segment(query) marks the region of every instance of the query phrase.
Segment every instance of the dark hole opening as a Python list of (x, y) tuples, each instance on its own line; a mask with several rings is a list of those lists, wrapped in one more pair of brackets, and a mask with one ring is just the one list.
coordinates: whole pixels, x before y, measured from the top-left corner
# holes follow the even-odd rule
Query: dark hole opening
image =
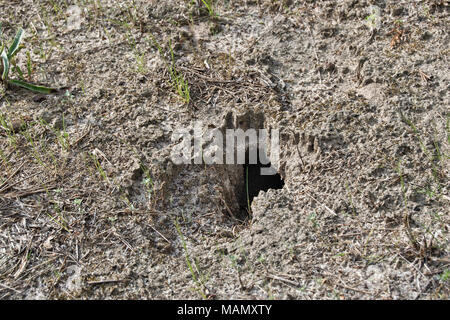
[(261, 174), (261, 168), (269, 168), (271, 165), (271, 163), (266, 164), (262, 164), (259, 156), (262, 151), (258, 150), (257, 164), (249, 164), (249, 157), (247, 151), (246, 158), (246, 163), (243, 165), (244, 169), (244, 187), (245, 205), (241, 208), (249, 214), (250, 208), (254, 197), (258, 196), (260, 191), (267, 191), (270, 189), (282, 189), (284, 185), (284, 182), (279, 173), (271, 175), (267, 175)]

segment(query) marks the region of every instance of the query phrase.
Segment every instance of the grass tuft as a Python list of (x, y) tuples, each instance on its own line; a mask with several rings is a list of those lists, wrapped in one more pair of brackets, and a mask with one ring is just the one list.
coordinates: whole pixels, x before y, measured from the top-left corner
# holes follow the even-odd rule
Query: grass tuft
[(217, 17), (217, 15), (214, 9), (213, 2), (213, 0), (202, 0), (202, 2), (207, 9), (210, 16), (213, 18)]
[(166, 65), (167, 69), (168, 69), (171, 81), (171, 84), (174, 90), (182, 99), (185, 104), (189, 104), (191, 100), (190, 91), (189, 85), (182, 72), (178, 70), (175, 65), (175, 61), (174, 52), (172, 46), (171, 40), (169, 40), (169, 45), (170, 63), (165, 59), (163, 50), (162, 48), (153, 36), (152, 37), (153, 43), (157, 48)]

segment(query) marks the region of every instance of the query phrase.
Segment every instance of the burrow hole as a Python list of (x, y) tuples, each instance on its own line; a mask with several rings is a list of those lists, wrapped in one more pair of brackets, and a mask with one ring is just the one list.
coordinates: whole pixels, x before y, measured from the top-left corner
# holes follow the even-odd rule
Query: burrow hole
[[(270, 168), (271, 166), (270, 159), (268, 159), (264, 150), (262, 149), (257, 149), (257, 163), (250, 163), (249, 158), (249, 150), (247, 147), (246, 154), (245, 163), (243, 166), (243, 189), (241, 194), (239, 206), (241, 210), (241, 214), (247, 217), (247, 218), (251, 216), (251, 205), (254, 198), (262, 191), (266, 192), (270, 189), (282, 189), (284, 186), (284, 182), (279, 173), (277, 171), (275, 174), (269, 175), (263, 174), (261, 168)], [(263, 160), (264, 164), (260, 161)]]

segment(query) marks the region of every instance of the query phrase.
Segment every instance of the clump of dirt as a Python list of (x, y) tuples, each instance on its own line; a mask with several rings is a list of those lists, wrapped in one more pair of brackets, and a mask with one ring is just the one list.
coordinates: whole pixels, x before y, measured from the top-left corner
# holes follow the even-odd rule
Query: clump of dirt
[[(233, 1), (215, 2), (215, 15), (210, 15), (201, 1), (93, 1), (68, 5), (66, 1), (22, 2), (20, 11), (13, 2), (1, 2), (3, 37), (10, 39), (19, 26), (25, 28), (24, 49), (17, 56), (20, 68), (27, 70), (28, 50), (31, 63), (29, 81), (66, 89), (59, 95), (43, 96), (8, 87), (0, 100), (0, 299), (181, 299), (185, 298), (230, 299), (449, 299), (449, 174), (450, 136), (448, 52), (449, 6), (445, 1)], [(200, 122), (204, 130), (279, 129), (280, 150), (277, 172), (271, 184), (254, 172), (261, 169), (261, 164), (195, 164), (193, 151), (189, 163), (175, 164), (171, 153), (180, 142), (173, 134), (181, 129), (193, 129)], [(179, 88), (177, 83), (188, 83), (189, 97)], [(269, 149), (266, 156), (275, 163)]]

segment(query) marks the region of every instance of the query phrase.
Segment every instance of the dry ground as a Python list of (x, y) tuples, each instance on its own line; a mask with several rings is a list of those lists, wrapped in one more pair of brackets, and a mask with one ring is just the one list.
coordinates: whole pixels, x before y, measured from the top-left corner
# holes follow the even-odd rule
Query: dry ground
[[(8, 87), (0, 100), (0, 299), (169, 299), (173, 298), (302, 299), (449, 299), (449, 157), (450, 153), (449, 76), (449, 1), (351, 1), (215, 1), (210, 13), (202, 1), (0, 0), (2, 39), (11, 39), (20, 26), (26, 30), (25, 47), (17, 58), (25, 71), (29, 51), (33, 82), (63, 88), (59, 94), (44, 96)], [(283, 189), (262, 192), (252, 203), (252, 218), (242, 222), (235, 210), (243, 171), (239, 166), (174, 165), (169, 155), (176, 142), (170, 139), (175, 129), (190, 126), (195, 120), (215, 128), (278, 128), (282, 131), (280, 173), (286, 183)], [(177, 91), (177, 83), (188, 83), (189, 91)]]

